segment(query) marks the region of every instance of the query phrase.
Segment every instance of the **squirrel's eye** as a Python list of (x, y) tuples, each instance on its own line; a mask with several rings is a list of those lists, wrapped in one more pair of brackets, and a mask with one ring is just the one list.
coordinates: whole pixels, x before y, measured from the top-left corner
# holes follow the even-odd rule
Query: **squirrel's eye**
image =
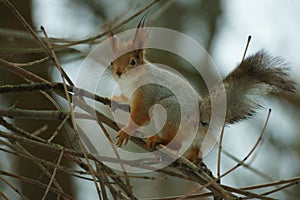
[(135, 58), (131, 58), (130, 63), (131, 66), (135, 66), (137, 63), (136, 59)]

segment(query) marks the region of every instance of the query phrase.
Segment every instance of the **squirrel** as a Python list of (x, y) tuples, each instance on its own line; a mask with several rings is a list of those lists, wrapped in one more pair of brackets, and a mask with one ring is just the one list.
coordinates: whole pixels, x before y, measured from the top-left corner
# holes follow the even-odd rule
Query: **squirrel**
[[(139, 127), (147, 125), (152, 120), (149, 111), (152, 105), (159, 104), (164, 107), (168, 116), (163, 127), (158, 135), (147, 137), (146, 142), (146, 148), (150, 149), (157, 144), (161, 144), (166, 145), (174, 139), (178, 129), (179, 124), (180, 110), (178, 102), (172, 93), (164, 88), (154, 84), (150, 84), (140, 87), (129, 97), (126, 91), (131, 87), (138, 87), (138, 82), (152, 73), (163, 73), (178, 80), (180, 84), (196, 93), (192, 87), (186, 86), (186, 83), (176, 74), (152, 64), (149, 65), (150, 69), (145, 69), (140, 66), (145, 64), (149, 64), (145, 57), (145, 50), (144, 46), (146, 39), (147, 32), (144, 26), (145, 20), (143, 17), (137, 27), (133, 40), (126, 43), (118, 44), (116, 39), (111, 32), (110, 42), (114, 55), (117, 55), (111, 63), (112, 72), (115, 79), (119, 80), (128, 74), (127, 82), (119, 84), (122, 95), (112, 97), (112, 100), (124, 103), (129, 103), (130, 107), (130, 118), (126, 126), (119, 131), (117, 137), (116, 145), (120, 148), (123, 144), (127, 144), (130, 137)], [(288, 74), (286, 64), (279, 58), (271, 56), (262, 50), (255, 54), (244, 59), (223, 81), (226, 94), (227, 105), (226, 110), (225, 124), (231, 124), (242, 120), (251, 117), (260, 106), (253, 98), (253, 96), (262, 96), (268, 94), (272, 94), (284, 91), (287, 92), (295, 92), (295, 83)], [(192, 143), (185, 152), (183, 156), (193, 162), (198, 159), (201, 154), (200, 147), (204, 137), (207, 131), (211, 116), (211, 99), (212, 95), (218, 95), (219, 89), (219, 84), (217, 84), (209, 95), (203, 98), (196, 94), (196, 97), (199, 101), (199, 125), (196, 131), (196, 135)], [(180, 137), (176, 139), (174, 149), (180, 148), (183, 142), (184, 138)], [(120, 52), (126, 48), (135, 49), (121, 55)]]

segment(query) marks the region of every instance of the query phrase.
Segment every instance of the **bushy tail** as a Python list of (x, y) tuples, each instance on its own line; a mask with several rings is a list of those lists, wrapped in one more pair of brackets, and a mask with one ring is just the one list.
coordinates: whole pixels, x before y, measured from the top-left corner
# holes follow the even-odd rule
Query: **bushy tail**
[(271, 93), (277, 93), (282, 91), (295, 92), (295, 83), (290, 77), (287, 72), (288, 71), (287, 64), (281, 59), (276, 57), (272, 57), (264, 51), (260, 51), (255, 54), (247, 58), (233, 71), (225, 78), (223, 82), (225, 86), (226, 93), (227, 99), (227, 115), (226, 119), (227, 123), (232, 123), (241, 119), (243, 119), (255, 113), (255, 109), (261, 105), (257, 102), (255, 97), (265, 95)]
[[(257, 100), (257, 97), (268, 94), (276, 93), (284, 91), (291, 92), (295, 92), (295, 82), (289, 77), (287, 64), (281, 59), (276, 57), (272, 57), (263, 50), (247, 58), (233, 71), (223, 80), (226, 92), (227, 106), (226, 123), (233, 123), (246, 118), (254, 114), (256, 109), (260, 107), (260, 105)], [(206, 96), (201, 104), (200, 108), (204, 113), (208, 108), (206, 104), (210, 104), (210, 103)], [(218, 85), (215, 89), (218, 90)]]

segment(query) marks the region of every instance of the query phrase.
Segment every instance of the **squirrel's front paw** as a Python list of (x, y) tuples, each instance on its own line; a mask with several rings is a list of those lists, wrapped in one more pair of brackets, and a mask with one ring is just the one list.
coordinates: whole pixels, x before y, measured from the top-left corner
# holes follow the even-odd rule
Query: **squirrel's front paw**
[(123, 142), (125, 146), (127, 144), (130, 137), (130, 135), (128, 135), (125, 131), (124, 133), (123, 129), (119, 131), (117, 137), (116, 136), (117, 140), (116, 145), (117, 147), (121, 147), (123, 144)]

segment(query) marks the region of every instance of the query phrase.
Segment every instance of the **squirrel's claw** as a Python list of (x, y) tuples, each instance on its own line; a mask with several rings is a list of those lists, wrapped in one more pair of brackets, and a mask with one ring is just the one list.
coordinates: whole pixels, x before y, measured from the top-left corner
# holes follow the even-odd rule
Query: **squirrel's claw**
[(117, 139), (116, 145), (117, 147), (121, 147), (123, 144), (123, 142), (125, 146), (128, 142), (130, 137), (130, 135), (129, 135), (122, 130), (121, 129), (116, 137)]
[(154, 136), (148, 137), (146, 141), (146, 149), (149, 150), (153, 148), (158, 144), (164, 143), (164, 139), (159, 136), (155, 135)]

